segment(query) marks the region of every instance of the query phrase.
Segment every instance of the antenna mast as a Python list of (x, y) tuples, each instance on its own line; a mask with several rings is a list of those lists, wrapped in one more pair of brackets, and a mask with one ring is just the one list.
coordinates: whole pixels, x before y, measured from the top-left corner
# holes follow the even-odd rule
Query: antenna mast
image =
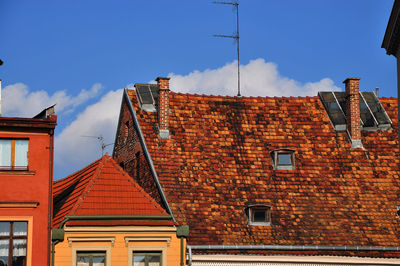
[(100, 141), (102, 152), (102, 156), (104, 155), (104, 151), (106, 147), (111, 145), (115, 143), (105, 144), (104, 141), (104, 137), (101, 135), (97, 136), (82, 136), (80, 137), (94, 138), (98, 139)]
[(237, 1), (233, 2), (221, 2), (215, 1), (212, 3), (217, 4), (233, 5), (236, 9), (236, 34), (234, 35), (212, 35), (215, 37), (231, 38), (235, 40), (236, 40), (237, 48), (237, 68), (238, 88), (238, 92), (237, 96), (241, 96), (240, 89), (240, 66), (239, 47), (239, 14), (238, 10), (239, 4)]

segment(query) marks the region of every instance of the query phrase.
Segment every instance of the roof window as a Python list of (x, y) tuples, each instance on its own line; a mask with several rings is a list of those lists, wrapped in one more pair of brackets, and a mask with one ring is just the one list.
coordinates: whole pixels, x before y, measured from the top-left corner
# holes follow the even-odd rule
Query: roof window
[(295, 170), (295, 158), (294, 153), (295, 151), (291, 149), (276, 149), (271, 152), (271, 154), (273, 162), (273, 166), (274, 170)]
[(251, 205), (246, 208), (246, 212), (248, 223), (249, 225), (260, 226), (270, 226), (271, 224), (271, 207), (267, 205)]
[[(361, 125), (363, 130), (386, 130), (391, 129), (392, 122), (379, 100), (374, 92), (359, 92), (360, 96), (360, 109)], [(347, 129), (346, 122), (346, 116), (345, 111), (346, 101), (345, 92), (317, 92), (321, 100), (336, 131), (344, 131)]]
[(135, 84), (136, 93), (138, 97), (141, 109), (145, 111), (152, 112), (156, 112), (156, 106), (158, 103), (158, 98), (159, 94), (158, 89), (158, 85), (156, 84)]

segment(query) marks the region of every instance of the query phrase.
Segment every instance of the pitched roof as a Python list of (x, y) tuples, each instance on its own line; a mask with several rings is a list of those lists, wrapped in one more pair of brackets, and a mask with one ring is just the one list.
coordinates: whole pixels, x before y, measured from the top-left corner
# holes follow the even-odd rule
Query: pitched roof
[[(217, 245), (316, 245), (339, 246), (400, 246), (400, 221), (396, 215), (396, 206), (400, 205), (399, 156), (397, 134), (397, 98), (380, 98), (381, 102), (393, 122), (393, 129), (386, 131), (362, 132), (362, 142), (365, 149), (352, 149), (345, 132), (335, 132), (324, 108), (318, 97), (227, 97), (170, 93), (170, 139), (159, 139), (157, 129), (157, 113), (140, 110), (134, 90), (128, 90), (140, 127), (166, 197), (178, 222), (189, 224), (191, 228), (188, 243), (194, 245), (212, 244)], [(252, 226), (248, 224), (244, 209), (250, 204), (265, 204), (271, 206), (272, 216), (272, 226)], [(280, 148), (295, 149), (296, 170), (274, 170), (270, 151)]]
[[(64, 219), (66, 215), (168, 215), (166, 211), (158, 204), (126, 173), (121, 168), (109, 155), (106, 155), (79, 171), (63, 179), (54, 182), (53, 189), (54, 212), (53, 217), (53, 226), (57, 228)], [(165, 221), (140, 221), (122, 222), (122, 224), (135, 224), (139, 225), (146, 224), (172, 224), (171, 220)], [(75, 224), (82, 224), (82, 222), (75, 222)], [(103, 224), (110, 224), (110, 222), (103, 222)], [(91, 224), (100, 224), (96, 221)], [(113, 224), (119, 223), (114, 221)]]

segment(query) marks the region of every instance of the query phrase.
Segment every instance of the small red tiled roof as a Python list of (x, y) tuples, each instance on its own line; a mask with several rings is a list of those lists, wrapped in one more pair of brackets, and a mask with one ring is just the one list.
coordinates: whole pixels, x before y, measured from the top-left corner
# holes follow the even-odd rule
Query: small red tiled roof
[[(58, 227), (66, 215), (168, 215), (166, 211), (152, 198), (126, 173), (120, 167), (109, 155), (106, 155), (83, 169), (63, 179), (54, 182), (53, 189), (54, 212), (53, 217), (53, 227)], [(174, 224), (168, 220), (166, 221), (130, 221), (129, 224), (152, 224), (156, 225), (163, 224)], [(84, 222), (73, 222), (80, 224), (98, 224), (98, 221), (92, 222)], [(113, 220), (112, 224), (119, 223)], [(123, 224), (128, 223), (123, 220)]]
[[(397, 135), (397, 98), (380, 98), (381, 102), (393, 122), (393, 129), (386, 131), (362, 131), (362, 142), (365, 149), (352, 149), (346, 133), (335, 132), (324, 108), (318, 97), (226, 97), (170, 93), (170, 139), (159, 139), (157, 128), (157, 113), (140, 110), (133, 90), (127, 90), (160, 182), (177, 222), (190, 225), (189, 245), (316, 245), (339, 246), (400, 246), (400, 220), (396, 215), (396, 206), (400, 206), (400, 184), (399, 155)], [(245, 209), (249, 204), (263, 204), (271, 206), (272, 226), (248, 226)], [(295, 149), (296, 170), (274, 170), (270, 152), (279, 148)]]

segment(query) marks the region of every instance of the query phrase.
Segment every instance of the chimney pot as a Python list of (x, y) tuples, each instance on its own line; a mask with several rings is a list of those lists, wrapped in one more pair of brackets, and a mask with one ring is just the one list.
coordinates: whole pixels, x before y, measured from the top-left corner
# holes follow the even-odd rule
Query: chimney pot
[(346, 117), (347, 131), (350, 137), (351, 141), (351, 148), (363, 148), (361, 140), (361, 126), (360, 109), (359, 82), (360, 78), (347, 78), (343, 83), (345, 84), (346, 106), (346, 111), (345, 109)]
[(159, 134), (160, 138), (164, 139), (168, 139), (170, 137), (169, 130), (169, 82), (170, 78), (166, 77), (159, 77), (156, 79), (158, 86), (159, 91), (158, 104), (158, 114), (159, 130)]

